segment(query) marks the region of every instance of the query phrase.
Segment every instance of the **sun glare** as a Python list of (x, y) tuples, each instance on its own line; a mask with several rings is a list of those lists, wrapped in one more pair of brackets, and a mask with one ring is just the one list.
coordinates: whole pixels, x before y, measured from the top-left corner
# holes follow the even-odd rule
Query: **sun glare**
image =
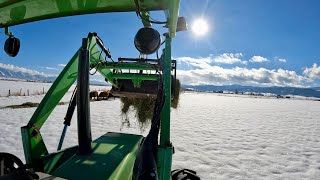
[(198, 36), (202, 36), (206, 34), (208, 31), (208, 23), (203, 19), (196, 19), (192, 24), (191, 28), (193, 33)]

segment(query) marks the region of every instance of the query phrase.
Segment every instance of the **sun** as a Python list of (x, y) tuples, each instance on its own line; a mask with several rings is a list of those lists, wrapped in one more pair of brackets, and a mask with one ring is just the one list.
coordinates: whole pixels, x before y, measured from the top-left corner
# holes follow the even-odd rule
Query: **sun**
[(191, 29), (194, 34), (198, 36), (205, 36), (203, 35), (207, 34), (209, 27), (208, 28), (208, 23), (205, 21), (207, 20), (205, 20), (201, 18), (202, 19), (196, 19), (192, 24)]

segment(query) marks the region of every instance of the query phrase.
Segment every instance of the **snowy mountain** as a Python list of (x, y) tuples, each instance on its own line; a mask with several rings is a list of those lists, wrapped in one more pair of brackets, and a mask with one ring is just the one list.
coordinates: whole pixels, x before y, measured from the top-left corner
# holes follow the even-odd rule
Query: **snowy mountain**
[[(21, 67), (15, 66), (16, 65), (6, 64), (0, 63), (0, 79), (11, 80), (19, 80), (32, 81), (36, 81), (53, 82), (59, 74), (48, 74), (41, 72)], [(109, 84), (105, 82), (103, 78), (101, 79), (96, 78), (98, 77), (90, 76), (90, 84), (93, 85), (107, 85)]]
[(11, 79), (18, 79), (36, 81), (53, 81), (56, 79), (57, 75), (53, 74), (48, 74), (41, 72), (24, 68), (22, 67), (15, 66), (13, 65), (0, 63), (0, 77), (4, 79), (8, 78)]
[(320, 91), (320, 87), (313, 87), (312, 89), (319, 91)]
[(186, 89), (186, 88), (194, 90), (203, 91), (229, 91), (236, 92), (234, 91), (241, 92), (248, 92), (265, 93), (269, 93), (281, 95), (296, 95), (308, 97), (316, 97), (320, 98), (320, 91), (311, 88), (307, 88), (287, 87), (275, 87), (277, 86), (269, 87), (255, 87), (251, 86), (231, 85), (218, 86), (212, 85), (199, 85), (195, 86), (189, 85), (183, 85), (182, 87)]

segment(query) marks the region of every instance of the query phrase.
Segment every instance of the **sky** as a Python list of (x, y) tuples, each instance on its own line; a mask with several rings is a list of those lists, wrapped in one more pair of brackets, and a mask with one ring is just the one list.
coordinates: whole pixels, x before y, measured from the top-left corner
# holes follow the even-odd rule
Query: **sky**
[[(181, 0), (180, 15), (185, 17), (188, 21), (189, 31), (179, 32), (173, 40), (172, 57), (178, 60), (178, 76), (184, 84), (198, 85), (202, 84), (225, 85), (232, 84), (262, 86), (292, 86), (299, 87), (320, 86), (320, 21), (320, 1), (314, 0), (295, 1), (289, 0), (247, 0), (243, 1), (233, 0)], [(49, 74), (58, 74), (81, 45), (81, 39), (87, 36), (88, 32), (97, 32), (111, 52), (114, 58), (123, 57), (138, 57), (140, 53), (134, 48), (133, 39), (136, 32), (143, 26), (133, 11), (129, 13), (110, 13), (76, 16), (29, 23), (9, 28), (21, 42), (21, 48), (19, 54), (14, 58), (8, 57), (4, 52), (0, 53), (0, 63), (8, 64)], [(202, 36), (198, 36), (190, 29), (197, 19), (204, 19), (208, 24), (208, 32)], [(164, 20), (163, 12), (151, 12), (151, 16), (158, 20)], [(167, 30), (160, 25), (153, 26), (162, 34)], [(4, 43), (6, 36), (2, 35), (0, 39), (0, 43)]]

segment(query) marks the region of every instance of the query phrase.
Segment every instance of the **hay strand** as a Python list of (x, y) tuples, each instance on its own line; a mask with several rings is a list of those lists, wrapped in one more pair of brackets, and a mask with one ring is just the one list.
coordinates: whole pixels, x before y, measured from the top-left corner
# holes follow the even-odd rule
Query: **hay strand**
[[(136, 98), (121, 97), (120, 100), (121, 100), (121, 104), (122, 126), (127, 125), (125, 126), (130, 127), (130, 123), (129, 119), (128, 114), (131, 110), (135, 115), (135, 117), (138, 121), (138, 124), (140, 128), (141, 131), (144, 131), (146, 127), (150, 125), (153, 114), (156, 99), (152, 97)], [(174, 91), (173, 97), (171, 101), (171, 107), (175, 109), (177, 109), (178, 108), (181, 89), (181, 84), (179, 80), (177, 78), (176, 83), (176, 85)]]

